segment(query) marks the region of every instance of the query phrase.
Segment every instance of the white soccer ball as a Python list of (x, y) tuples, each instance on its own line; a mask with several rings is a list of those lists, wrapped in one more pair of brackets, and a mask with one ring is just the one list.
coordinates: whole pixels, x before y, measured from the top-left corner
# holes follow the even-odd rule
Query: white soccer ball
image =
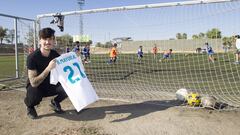
[(176, 95), (177, 100), (183, 101), (187, 101), (186, 100), (188, 94), (188, 91), (184, 88), (180, 88), (182, 89), (177, 90)]
[(214, 108), (216, 104), (217, 100), (215, 97), (211, 96), (203, 96), (201, 99), (201, 103), (204, 108)]

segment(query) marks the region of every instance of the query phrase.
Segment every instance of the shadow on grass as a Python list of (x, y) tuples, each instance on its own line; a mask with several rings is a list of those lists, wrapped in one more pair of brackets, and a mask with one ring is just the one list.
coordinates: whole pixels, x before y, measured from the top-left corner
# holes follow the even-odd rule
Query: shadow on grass
[(116, 119), (111, 121), (112, 122), (118, 122), (125, 121), (137, 118), (151, 113), (168, 109), (168, 108), (181, 105), (181, 102), (174, 100), (164, 100), (162, 101), (148, 101), (140, 103), (129, 104), (115, 105), (109, 106), (95, 107), (83, 109), (82, 111), (78, 112), (74, 110), (68, 110), (63, 114), (57, 114), (55, 113), (47, 114), (39, 116), (39, 118), (55, 116), (61, 117), (69, 120), (78, 121), (89, 121), (93, 120), (104, 119), (108, 114), (112, 115), (117, 114), (121, 115), (122, 114), (129, 114), (129, 115), (123, 118)]

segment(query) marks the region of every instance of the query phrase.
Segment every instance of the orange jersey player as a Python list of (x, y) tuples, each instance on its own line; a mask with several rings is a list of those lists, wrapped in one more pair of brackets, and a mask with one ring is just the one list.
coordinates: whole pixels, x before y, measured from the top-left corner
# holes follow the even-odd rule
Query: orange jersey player
[(115, 63), (117, 59), (117, 51), (116, 47), (117, 49), (117, 45), (115, 42), (114, 44), (110, 51), (110, 57), (109, 64)]

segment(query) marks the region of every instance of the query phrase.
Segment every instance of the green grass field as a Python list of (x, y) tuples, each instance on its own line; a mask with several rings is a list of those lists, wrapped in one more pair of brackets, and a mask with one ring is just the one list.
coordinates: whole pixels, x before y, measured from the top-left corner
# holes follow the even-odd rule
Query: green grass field
[[(14, 55), (0, 55), (0, 80), (3, 79), (15, 78), (16, 74), (16, 70), (15, 57)], [(18, 60), (19, 58), (19, 75), (21, 76), (23, 72), (24, 56), (25, 55), (19, 55)]]
[(168, 89), (168, 91), (175, 91), (179, 88), (185, 88), (197, 90), (201, 90), (202, 92), (211, 90), (215, 93), (230, 92), (239, 92), (239, 86), (237, 85), (240, 81), (239, 77), (239, 73), (240, 65), (233, 64), (234, 60), (234, 55), (231, 53), (227, 54), (215, 54), (216, 59), (215, 63), (208, 62), (207, 54), (191, 54), (186, 56), (183, 54), (176, 54), (168, 61), (160, 62), (158, 61), (161, 56), (159, 53), (158, 59), (154, 60), (152, 54), (145, 54), (141, 63), (137, 63), (137, 56), (134, 54), (120, 54), (116, 64), (107, 65), (108, 55), (93, 55), (91, 58), (92, 63), (85, 65), (88, 75), (92, 82), (115, 83), (130, 84), (134, 84), (138, 85), (141, 84), (149, 87), (153, 86), (157, 88)]

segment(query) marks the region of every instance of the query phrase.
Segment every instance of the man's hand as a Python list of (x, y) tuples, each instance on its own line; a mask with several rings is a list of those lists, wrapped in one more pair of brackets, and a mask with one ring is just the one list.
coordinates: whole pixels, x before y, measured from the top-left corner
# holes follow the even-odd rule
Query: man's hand
[(50, 71), (56, 67), (56, 59), (54, 59), (50, 61), (46, 69), (50, 72)]

